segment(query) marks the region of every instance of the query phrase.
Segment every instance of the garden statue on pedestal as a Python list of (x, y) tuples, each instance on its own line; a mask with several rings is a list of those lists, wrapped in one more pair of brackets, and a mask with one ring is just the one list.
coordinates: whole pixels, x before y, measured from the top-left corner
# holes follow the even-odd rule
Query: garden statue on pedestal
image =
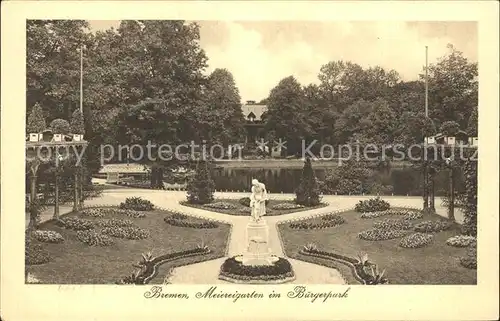
[(254, 222), (259, 222), (262, 216), (266, 215), (266, 210), (265, 205), (267, 198), (267, 193), (265, 185), (254, 178), (252, 181), (252, 190), (251, 188), (252, 193), (250, 197), (251, 216)]

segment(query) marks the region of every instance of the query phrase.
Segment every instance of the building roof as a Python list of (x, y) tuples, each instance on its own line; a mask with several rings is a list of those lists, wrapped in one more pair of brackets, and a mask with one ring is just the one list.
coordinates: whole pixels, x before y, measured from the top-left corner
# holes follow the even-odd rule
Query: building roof
[(146, 170), (144, 165), (135, 163), (131, 163), (129, 164), (107, 164), (103, 165), (99, 172), (100, 173), (146, 173)]
[(246, 104), (242, 105), (242, 111), (245, 118), (246, 119), (248, 119), (251, 114), (252, 118), (254, 117), (254, 120), (260, 121), (263, 113), (267, 110), (267, 106), (262, 104)]

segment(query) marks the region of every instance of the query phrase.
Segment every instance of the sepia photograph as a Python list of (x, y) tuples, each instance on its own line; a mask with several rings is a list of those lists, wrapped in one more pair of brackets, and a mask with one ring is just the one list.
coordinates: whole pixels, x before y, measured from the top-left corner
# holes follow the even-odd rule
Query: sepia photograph
[[(24, 183), (20, 176), (15, 180), (24, 192), (24, 234), (20, 228), (11, 233), (24, 236), (23, 291), (42, 294), (46, 286), (72, 287), (99, 286), (123, 295), (134, 293), (138, 304), (157, 302), (224, 302), (251, 310), (263, 301), (324, 306), (355, 300), (365, 289), (390, 290), (398, 286), (433, 286), (455, 286), (473, 291), (486, 282), (477, 269), (498, 264), (498, 251), (480, 247), (478, 240), (498, 235), (498, 209), (478, 205), (497, 182), (483, 167), (486, 158), (498, 157), (497, 133), (488, 133), (479, 120), (498, 116), (498, 106), (482, 103), (483, 70), (479, 21), (468, 19), (361, 19), (322, 20), (279, 17), (263, 19), (182, 17), (174, 18), (104, 19), (100, 18), (30, 15), (24, 19), (25, 50), (24, 97), (17, 108), (24, 122), (10, 126), (24, 127)], [(2, 170), (11, 171), (4, 161), (10, 151), (9, 134), (2, 125)], [(6, 189), (11, 185), (2, 177), (2, 206), (9, 200)], [(491, 262), (478, 264), (480, 251), (491, 258)], [(5, 244), (7, 226), (2, 222), (2, 250)], [(7, 122), (2, 102), (3, 126)]]

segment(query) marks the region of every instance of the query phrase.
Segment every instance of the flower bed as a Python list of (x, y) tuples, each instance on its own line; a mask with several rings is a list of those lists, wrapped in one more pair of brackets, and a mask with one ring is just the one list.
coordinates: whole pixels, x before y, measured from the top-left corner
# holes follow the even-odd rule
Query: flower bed
[(359, 233), (358, 234), (358, 238), (369, 241), (375, 241), (388, 240), (392, 239), (399, 238), (405, 235), (407, 233), (403, 230), (379, 229), (373, 229), (369, 230), (366, 230)]
[(124, 215), (133, 218), (141, 218), (145, 217), (145, 213), (141, 211), (132, 210), (128, 209), (123, 209), (115, 207), (98, 207), (94, 208), (86, 208), (81, 211), (80, 215), (84, 216), (100, 218), (104, 217), (108, 215)]
[(68, 217), (59, 220), (58, 223), (62, 226), (67, 229), (70, 229), (78, 231), (90, 230), (94, 228), (94, 225), (92, 221), (75, 217)]
[(288, 202), (289, 203), (283, 202), (285, 203), (279, 203), (272, 206), (271, 208), (275, 210), (289, 210), (305, 208), (305, 206), (299, 204)]
[[(251, 201), (249, 197), (244, 197), (240, 199), (239, 200), (238, 202), (242, 205), (246, 207), (250, 207), (250, 203)], [(268, 206), (269, 204), (269, 200), (265, 200), (265, 205)]]
[(230, 209), (234, 209), (239, 208), (235, 205), (227, 202), (216, 202), (212, 203), (204, 204), (203, 207), (206, 207), (214, 209), (226, 210)]
[(197, 248), (171, 253), (169, 253), (155, 258), (143, 256), (143, 260), (139, 262), (139, 266), (135, 266), (141, 268), (137, 272), (130, 275), (119, 280), (116, 284), (131, 284), (142, 285), (146, 284), (157, 275), (159, 266), (167, 262), (193, 256), (204, 255), (211, 253), (211, 250), (207, 247), (195, 247)]
[(218, 224), (212, 221), (208, 221), (197, 223), (199, 222), (194, 222), (183, 219), (176, 219), (171, 216), (164, 217), (164, 221), (169, 224), (174, 226), (191, 228), (200, 229), (206, 229), (217, 228)]
[(414, 220), (423, 218), (423, 214), (420, 210), (412, 209), (387, 209), (389, 210), (371, 212), (363, 213), (361, 214), (361, 218), (366, 219), (378, 218), (379, 217), (393, 215), (402, 217), (404, 219), (410, 220)]
[(465, 267), (471, 269), (477, 269), (477, 250), (474, 246), (473, 248), (470, 248), (467, 253), (466, 256), (460, 258), (460, 264)]
[(107, 235), (118, 238), (138, 240), (148, 238), (150, 235), (149, 231), (147, 230), (132, 226), (121, 227), (117, 226), (109, 226), (111, 227), (106, 227), (102, 229), (101, 233)]
[(355, 279), (362, 284), (370, 285), (381, 284), (389, 284), (388, 278), (384, 277), (385, 270), (379, 273), (377, 264), (368, 261), (367, 256), (365, 260), (358, 260), (350, 257), (335, 253), (319, 250), (314, 246), (306, 246), (298, 252), (301, 254), (338, 262), (348, 266)]
[(108, 236), (93, 230), (87, 230), (83, 231), (77, 231), (76, 235), (78, 240), (81, 242), (86, 244), (90, 246), (109, 246), (113, 244), (115, 244), (114, 243), (113, 239)]
[(369, 212), (384, 211), (389, 209), (391, 205), (387, 202), (377, 197), (377, 198), (366, 200), (360, 201), (356, 204), (355, 209), (355, 211), (363, 213)]
[(270, 265), (259, 265), (255, 266), (249, 265), (245, 265), (237, 260), (236, 257), (232, 257), (225, 260), (220, 269), (219, 279), (237, 283), (282, 283), (292, 281), (295, 277), (292, 267), (289, 261), (284, 258), (278, 258), (277, 261)]
[(436, 221), (423, 221), (417, 224), (416, 224), (414, 228), (415, 232), (429, 233), (433, 233), (440, 232), (446, 230), (447, 230), (451, 227), (451, 223), (446, 221), (438, 220)]
[(151, 211), (154, 209), (154, 205), (148, 200), (143, 199), (139, 197), (128, 197), (130, 198), (126, 198), (125, 202), (120, 203), (120, 208), (123, 209), (133, 210), (138, 211)]
[(413, 233), (403, 238), (400, 242), (399, 246), (405, 248), (419, 248), (424, 247), (428, 245), (432, 242), (433, 238), (433, 234), (417, 233)]
[(446, 244), (450, 246), (459, 247), (463, 247), (476, 246), (477, 240), (476, 242), (476, 237), (465, 235), (458, 235), (449, 238), (446, 240)]
[(40, 244), (35, 244), (31, 243), (33, 242), (27, 241), (25, 248), (25, 264), (28, 265), (37, 265), (46, 263), (50, 261), (51, 259), (49, 252)]
[(113, 219), (105, 220), (100, 220), (95, 222), (95, 225), (102, 227), (129, 227), (134, 226), (134, 222), (128, 219), (123, 219), (111, 218)]
[(320, 229), (334, 227), (338, 226), (345, 223), (345, 219), (341, 216), (337, 214), (328, 214), (324, 216), (323, 216), (321, 222), (317, 223), (312, 222), (304, 221), (293, 222), (289, 224), (290, 228), (295, 229)]
[(59, 233), (54, 231), (44, 230), (34, 230), (36, 231), (32, 232), (32, 236), (37, 240), (41, 242), (48, 243), (60, 243), (64, 242), (64, 240), (63, 236)]
[(410, 221), (405, 219), (383, 219), (385, 220), (378, 221), (373, 224), (374, 229), (380, 229), (399, 230), (408, 230), (412, 228), (412, 225)]
[(176, 212), (171, 215), (171, 218), (181, 220), (187, 219), (188, 217), (187, 215), (180, 213), (179, 213)]

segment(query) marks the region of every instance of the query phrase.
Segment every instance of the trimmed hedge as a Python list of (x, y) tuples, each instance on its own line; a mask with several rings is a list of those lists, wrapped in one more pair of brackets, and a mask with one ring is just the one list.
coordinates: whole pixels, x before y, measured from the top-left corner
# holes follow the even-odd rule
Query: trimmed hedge
[(355, 211), (363, 213), (369, 212), (384, 211), (389, 209), (391, 205), (387, 202), (377, 197), (377, 198), (366, 200), (360, 201), (356, 204), (355, 209)]
[(280, 257), (277, 261), (270, 265), (259, 265), (255, 266), (249, 265), (245, 265), (241, 262), (237, 261), (235, 256), (225, 260), (223, 264), (221, 265), (219, 277), (232, 279), (233, 280), (252, 282), (250, 281), (270, 281), (290, 279), (294, 277), (294, 273), (291, 265), (289, 261)]

